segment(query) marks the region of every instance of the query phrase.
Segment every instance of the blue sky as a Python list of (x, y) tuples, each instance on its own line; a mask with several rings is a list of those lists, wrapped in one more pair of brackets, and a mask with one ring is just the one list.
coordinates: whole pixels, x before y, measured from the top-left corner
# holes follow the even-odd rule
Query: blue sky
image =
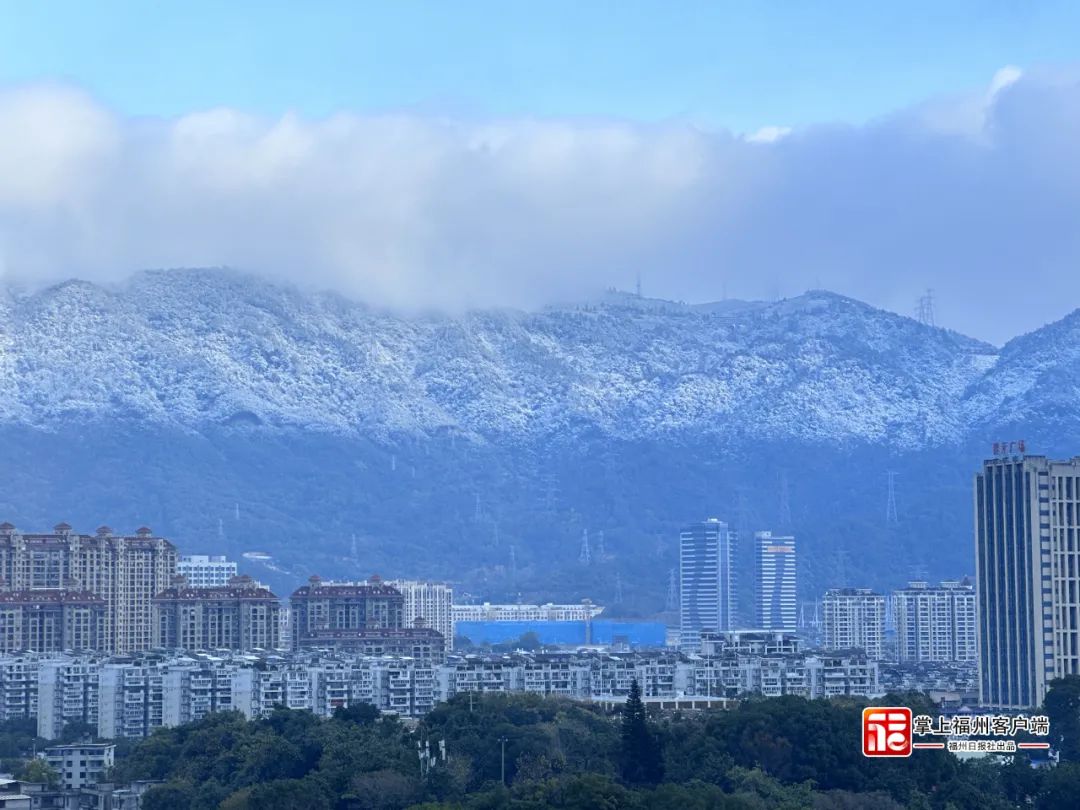
[(172, 115), (222, 105), (271, 116), (292, 110), (311, 117), (342, 110), (368, 111), (404, 108), (459, 115), (508, 116), (611, 116), (650, 122), (677, 118), (738, 131), (836, 121), (857, 123), (937, 95), (966, 91), (1009, 63), (1023, 67), (1077, 59), (1080, 4), (1049, 2), (722, 2), (614, 0), (523, 2), (417, 2), (410, 0), (375, 2), (154, 2), (6, 0), (0, 7), (0, 81), (22, 82), (53, 78), (77, 83), (125, 115)]
[(109, 2), (0, 0), (0, 278), (36, 285), (74, 276), (111, 283), (147, 267), (231, 266), (398, 307), (530, 306), (589, 295), (610, 286), (631, 289), (639, 273), (653, 296), (690, 301), (791, 296), (821, 286), (910, 316), (925, 289), (935, 289), (939, 323), (998, 343), (1070, 312), (1080, 301), (1080, 3), (980, 2), (531, 2)]

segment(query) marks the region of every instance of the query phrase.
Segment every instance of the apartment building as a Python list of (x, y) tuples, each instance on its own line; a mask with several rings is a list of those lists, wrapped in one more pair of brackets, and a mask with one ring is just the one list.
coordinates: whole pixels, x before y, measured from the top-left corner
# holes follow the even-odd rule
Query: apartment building
[(855, 648), (862, 650), (873, 660), (882, 659), (886, 612), (884, 595), (865, 588), (828, 589), (822, 601), (824, 646), (830, 650), (841, 650)]
[(894, 591), (892, 601), (897, 640), (897, 655), (900, 663), (931, 662), (956, 663), (976, 663), (978, 658), (976, 635), (977, 611), (974, 587), (966, 581), (945, 581), (934, 587), (924, 581), (911, 581), (905, 588)]
[(176, 549), (168, 540), (154, 535), (151, 529), (142, 526), (132, 535), (117, 535), (107, 526), (100, 527), (94, 535), (77, 534), (68, 523), (57, 524), (50, 535), (23, 533), (8, 522), (0, 525), (0, 579), (3, 583), (2, 590), (18, 592), (43, 590), (93, 594), (104, 601), (104, 627), (102, 631), (104, 648), (109, 652), (128, 653), (149, 649), (153, 642), (153, 597), (170, 585), (177, 569), (178, 555)]
[(155, 622), (154, 647), (189, 651), (220, 650), (245, 651), (263, 649), (270, 650), (280, 648), (280, 600), (272, 592), (246, 576), (236, 576), (221, 586), (192, 587), (181, 578), (154, 598)]
[(106, 648), (106, 605), (105, 600), (87, 591), (59, 590), (34, 590), (0, 591), (0, 654), (24, 651), (41, 653), (86, 650), (100, 650)]
[(420, 626), (432, 629), (440, 633), (451, 644), (454, 634), (454, 599), (452, 587), (445, 583), (428, 581), (406, 580), (388, 580), (386, 584), (398, 590), (403, 596), (403, 627), (410, 628)]

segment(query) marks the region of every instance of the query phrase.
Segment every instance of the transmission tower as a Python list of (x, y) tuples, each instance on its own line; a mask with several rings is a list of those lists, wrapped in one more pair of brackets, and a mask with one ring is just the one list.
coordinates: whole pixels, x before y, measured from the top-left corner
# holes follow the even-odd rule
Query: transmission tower
[(597, 559), (603, 559), (606, 553), (604, 531), (600, 530), (598, 533), (596, 547), (596, 555)]
[(799, 627), (804, 631), (809, 630), (816, 634), (820, 629), (821, 625), (820, 614), (820, 609), (821, 603), (817, 601), (800, 602), (799, 623)]
[(918, 321), (923, 324), (931, 327), (935, 326), (934, 305), (934, 294), (932, 289), (927, 289), (924, 294), (917, 299), (916, 312), (916, 316)]
[(636, 276), (636, 297), (641, 300), (642, 297), (642, 283), (641, 274), (639, 271)]
[(616, 576), (615, 589), (614, 604), (622, 604), (623, 600), (623, 587), (621, 578), (621, 574), (617, 573)]
[(895, 479), (898, 474), (894, 471), (887, 471), (888, 486), (886, 512), (886, 524), (896, 524), (899, 522), (895, 490)]
[(511, 578), (516, 581), (517, 572), (516, 565), (516, 555), (515, 548), (512, 544), (510, 547), (510, 556)]
[(665, 610), (669, 612), (673, 612), (677, 611), (679, 606), (678, 593), (678, 584), (677, 580), (676, 569), (672, 568), (669, 572), (667, 595), (666, 599)]
[(779, 519), (781, 527), (787, 527), (791, 525), (792, 520), (790, 502), (789, 484), (786, 470), (782, 470), (779, 474)]
[(590, 564), (592, 556), (591, 554), (589, 542), (588, 529), (583, 530), (579, 559), (579, 562), (585, 565)]

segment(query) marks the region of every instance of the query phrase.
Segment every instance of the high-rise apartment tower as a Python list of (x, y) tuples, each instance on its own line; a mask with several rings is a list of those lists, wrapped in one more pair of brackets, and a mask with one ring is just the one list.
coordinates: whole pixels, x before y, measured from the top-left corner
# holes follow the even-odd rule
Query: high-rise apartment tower
[(733, 629), (735, 605), (735, 579), (732, 566), (735, 535), (725, 522), (712, 518), (687, 526), (680, 532), (680, 644), (687, 649), (699, 647), (702, 631), (717, 632)]

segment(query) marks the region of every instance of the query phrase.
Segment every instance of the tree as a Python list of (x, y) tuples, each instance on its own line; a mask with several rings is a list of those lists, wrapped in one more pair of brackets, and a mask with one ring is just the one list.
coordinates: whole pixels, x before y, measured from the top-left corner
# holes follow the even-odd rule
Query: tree
[(141, 810), (189, 810), (191, 803), (192, 789), (190, 785), (181, 783), (168, 783), (163, 785), (158, 785), (151, 788), (142, 796), (140, 803)]
[(659, 744), (649, 727), (645, 706), (641, 698), (640, 687), (634, 678), (623, 712), (621, 743), (621, 772), (623, 780), (632, 785), (654, 785), (659, 783), (663, 776), (663, 765)]
[(1080, 762), (1080, 675), (1069, 675), (1051, 681), (1044, 702), (1044, 711), (1050, 723), (1050, 741), (1052, 746), (1058, 753), (1061, 762)]
[(370, 725), (380, 718), (380, 710), (372, 704), (361, 702), (356, 702), (346, 707), (337, 707), (333, 713), (333, 720), (341, 722), (354, 723), (358, 725)]
[(22, 781), (47, 784), (50, 788), (58, 786), (60, 781), (60, 774), (43, 759), (35, 757), (27, 761), (16, 777)]
[(1072, 763), (1065, 763), (1049, 770), (1044, 778), (1044, 783), (1036, 802), (1036, 807), (1040, 810), (1075, 810), (1077, 797), (1080, 793), (1080, 765)]
[(58, 743), (62, 744), (94, 740), (97, 736), (97, 725), (78, 721), (72, 721), (65, 724), (58, 739)]
[(520, 636), (515, 646), (527, 651), (534, 651), (542, 648), (542, 643), (537, 633), (533, 631), (527, 631)]

